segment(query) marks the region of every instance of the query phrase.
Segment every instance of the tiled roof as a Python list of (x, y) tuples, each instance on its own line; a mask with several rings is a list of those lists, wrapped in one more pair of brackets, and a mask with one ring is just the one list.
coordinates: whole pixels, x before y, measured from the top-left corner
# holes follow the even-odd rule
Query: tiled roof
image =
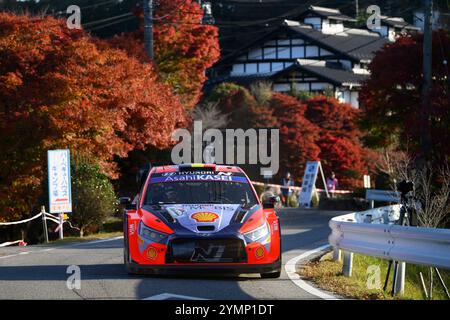
[(275, 80), (284, 75), (296, 70), (308, 73), (338, 86), (360, 86), (363, 81), (367, 80), (369, 76), (364, 74), (356, 74), (351, 71), (340, 69), (332, 66), (324, 61), (318, 60), (314, 60), (298, 59), (296, 63), (280, 71), (275, 72), (252, 74), (246, 74), (226, 76), (218, 78), (212, 79), (209, 81), (208, 85), (212, 85), (223, 82), (234, 82), (242, 84), (249, 84), (256, 81), (267, 80)]
[(287, 28), (320, 44), (320, 45), (333, 51), (337, 51), (356, 60), (371, 60), (374, 56), (376, 51), (380, 50), (389, 40), (381, 37), (379, 34), (359, 29), (346, 29), (342, 32), (334, 34), (325, 34), (306, 25), (298, 24), (300, 25), (288, 25)]
[(355, 19), (341, 13), (339, 9), (335, 9), (316, 6), (310, 6), (306, 12), (304, 13), (307, 15), (311, 16), (316, 15), (318, 16), (336, 20), (347, 21), (356, 22), (356, 20)]
[(356, 74), (351, 71), (337, 68), (330, 67), (325, 61), (319, 61), (299, 59), (297, 63), (282, 71), (286, 72), (290, 72), (287, 69), (295, 70), (296, 69), (305, 70), (305, 71), (316, 75), (320, 77), (328, 80), (337, 85), (346, 86), (359, 86), (364, 81), (368, 79), (369, 75), (361, 74)]
[(400, 28), (408, 29), (413, 30), (420, 30), (420, 28), (418, 28), (410, 24), (400, 17), (395, 17), (381, 16), (381, 21), (385, 24), (393, 27)]

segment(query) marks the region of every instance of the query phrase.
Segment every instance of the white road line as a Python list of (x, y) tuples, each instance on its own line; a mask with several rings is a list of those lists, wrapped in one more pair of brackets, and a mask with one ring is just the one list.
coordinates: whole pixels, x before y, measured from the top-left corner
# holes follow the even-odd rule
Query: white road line
[(81, 242), (65, 246), (66, 247), (70, 247), (84, 245), (88, 245), (101, 243), (108, 242), (120, 239), (123, 239), (123, 236), (120, 236), (116, 237), (105, 239), (91, 241), (85, 242)]
[(159, 294), (142, 299), (143, 300), (167, 300), (172, 298), (184, 300), (209, 300), (207, 299), (197, 297), (182, 295), (173, 294), (169, 293), (161, 293), (163, 294)]
[(31, 253), (40, 253), (52, 251), (59, 248), (65, 248), (76, 247), (82, 245), (88, 245), (101, 243), (108, 242), (120, 239), (124, 238), (122, 237), (124, 236), (120, 236), (112, 238), (97, 240), (84, 242), (80, 242), (78, 243), (59, 246), (33, 251), (25, 251), (15, 254), (13, 254), (5, 256), (0, 256), (0, 259), (3, 259), (17, 256), (21, 255), (25, 255)]
[(327, 244), (312, 250), (306, 252), (289, 260), (285, 266), (285, 270), (288, 276), (293, 283), (305, 291), (319, 298), (326, 300), (339, 300), (339, 298), (329, 294), (323, 292), (315, 288), (304, 281), (300, 277), (297, 272), (296, 266), (299, 261), (308, 257), (318, 252), (329, 248), (331, 246)]

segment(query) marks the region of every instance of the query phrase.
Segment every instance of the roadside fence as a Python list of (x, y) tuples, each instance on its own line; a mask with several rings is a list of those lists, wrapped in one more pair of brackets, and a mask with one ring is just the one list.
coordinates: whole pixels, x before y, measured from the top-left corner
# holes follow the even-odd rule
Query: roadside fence
[[(53, 232), (60, 232), (60, 238), (63, 238), (63, 234), (62, 231), (64, 223), (68, 224), (70, 228), (74, 229), (79, 231), (80, 229), (76, 227), (72, 226), (72, 224), (66, 219), (64, 219), (64, 214), (59, 214), (59, 216), (53, 215), (45, 211), (45, 206), (41, 206), (41, 212), (30, 218), (18, 221), (10, 222), (0, 222), (0, 226), (6, 226), (22, 224), (27, 223), (31, 221), (36, 219), (41, 218), (42, 222), (44, 238), (46, 243), (50, 242), (49, 241), (48, 233), (47, 220), (56, 223), (57, 225)], [(26, 245), (23, 239), (19, 240), (2, 243), (1, 242), (0, 247), (4, 247), (18, 244), (19, 245)]]

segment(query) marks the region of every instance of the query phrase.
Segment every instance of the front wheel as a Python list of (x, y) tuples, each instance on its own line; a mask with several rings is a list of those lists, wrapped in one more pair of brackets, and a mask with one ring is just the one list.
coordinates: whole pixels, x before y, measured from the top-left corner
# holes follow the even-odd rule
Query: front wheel
[(274, 278), (279, 278), (281, 274), (281, 271), (275, 271), (277, 272), (265, 273), (261, 273), (261, 278), (265, 279)]

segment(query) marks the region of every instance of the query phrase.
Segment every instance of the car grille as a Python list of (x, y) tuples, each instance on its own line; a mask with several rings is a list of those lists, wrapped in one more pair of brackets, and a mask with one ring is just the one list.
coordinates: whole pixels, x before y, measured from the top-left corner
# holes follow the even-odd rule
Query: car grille
[(244, 243), (238, 239), (175, 239), (170, 242), (168, 253), (166, 259), (167, 262), (198, 263), (229, 263), (246, 262), (247, 258)]

